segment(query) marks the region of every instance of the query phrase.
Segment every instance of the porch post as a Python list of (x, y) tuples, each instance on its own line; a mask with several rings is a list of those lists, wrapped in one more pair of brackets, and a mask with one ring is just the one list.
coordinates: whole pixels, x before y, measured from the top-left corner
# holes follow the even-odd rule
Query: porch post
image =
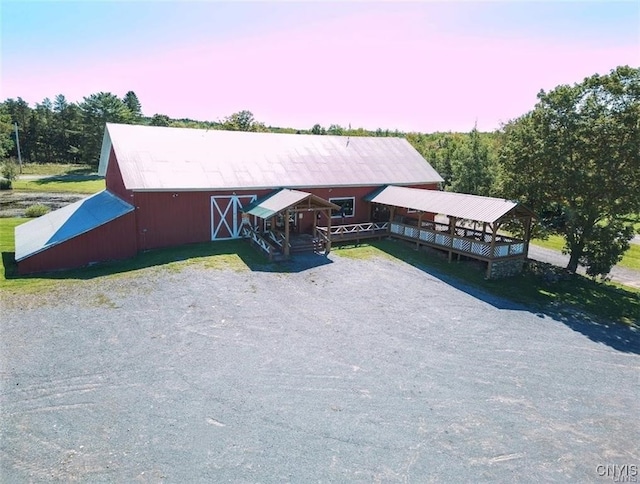
[(289, 209), (287, 208), (285, 212), (285, 218), (284, 216), (285, 226), (285, 237), (284, 254), (285, 258), (288, 258), (290, 254), (288, 253), (290, 252), (289, 245), (289, 231), (290, 233), (289, 224)]
[(320, 211), (314, 210), (313, 213), (313, 223), (312, 234), (315, 238), (316, 235), (317, 219), (319, 212)]
[(327, 255), (330, 253), (332, 241), (331, 230), (332, 221), (331, 216), (331, 209), (329, 208), (326, 213), (328, 221), (327, 224), (327, 246), (325, 252)]
[(500, 224), (497, 222), (492, 223), (492, 235), (490, 247), (490, 256), (487, 268), (486, 278), (489, 279), (491, 275), (492, 263), (495, 257), (494, 252), (495, 245), (497, 232)]
[(452, 252), (453, 245), (453, 241), (455, 234), (455, 227), (458, 219), (455, 217), (451, 217), (449, 218), (450, 224), (449, 230), (450, 234), (450, 248), (449, 252), (448, 261), (450, 262), (452, 261), (452, 257), (453, 251)]
[(424, 212), (420, 211), (418, 213), (418, 237), (416, 243), (416, 249), (419, 250), (420, 248), (420, 233), (422, 225), (422, 219), (423, 213)]
[(525, 240), (524, 251), (524, 255), (525, 259), (528, 258), (528, 253), (531, 234), (531, 227), (532, 219), (529, 215), (529, 217), (526, 217), (524, 224), (525, 224), (524, 231)]
[(388, 232), (391, 233), (391, 225), (393, 221), (394, 217), (395, 210), (395, 206), (391, 206), (389, 212), (389, 219)]

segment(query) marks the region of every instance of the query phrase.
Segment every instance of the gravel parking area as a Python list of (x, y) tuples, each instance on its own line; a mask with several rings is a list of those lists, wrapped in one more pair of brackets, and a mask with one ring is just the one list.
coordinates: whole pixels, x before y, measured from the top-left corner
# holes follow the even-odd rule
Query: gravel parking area
[(313, 259), (299, 258), (301, 266), (292, 272), (209, 270), (190, 265), (181, 271), (146, 269), (136, 275), (87, 281), (64, 299), (6, 305), (1, 318), (0, 351), (1, 396), (0, 473), (3, 482), (422, 482), (554, 481), (612, 482), (600, 466), (640, 466), (640, 400), (640, 337), (629, 329), (593, 327), (580, 321), (557, 320), (449, 283), (414, 266), (388, 259), (353, 260), (331, 254), (331, 262), (313, 267)]

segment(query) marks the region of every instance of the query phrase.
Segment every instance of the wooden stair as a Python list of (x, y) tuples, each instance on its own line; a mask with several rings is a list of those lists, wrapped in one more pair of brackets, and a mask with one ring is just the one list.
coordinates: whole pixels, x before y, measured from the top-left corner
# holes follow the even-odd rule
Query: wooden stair
[(311, 236), (302, 235), (291, 239), (290, 253), (293, 254), (297, 253), (314, 252), (316, 253), (324, 251), (324, 246), (323, 242), (319, 239)]

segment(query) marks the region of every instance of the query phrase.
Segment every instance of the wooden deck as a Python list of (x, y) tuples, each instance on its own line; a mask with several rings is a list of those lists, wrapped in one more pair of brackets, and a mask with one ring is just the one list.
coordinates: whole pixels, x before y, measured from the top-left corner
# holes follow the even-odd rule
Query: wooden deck
[[(389, 236), (413, 242), (417, 244), (447, 251), (451, 254), (457, 254), (488, 262), (513, 258), (524, 258), (526, 254), (526, 246), (524, 241), (498, 234), (492, 243), (492, 233), (484, 232), (462, 226), (456, 226), (453, 231), (449, 225), (436, 222), (424, 222), (420, 226), (397, 222), (369, 222), (369, 223), (338, 225), (329, 228), (318, 226), (314, 237), (307, 235), (314, 242), (308, 245), (316, 251), (328, 253), (332, 243), (349, 242)], [(251, 240), (256, 247), (264, 252), (272, 260), (283, 257), (284, 234), (269, 232), (259, 233), (248, 227), (243, 227), (243, 235)], [(291, 242), (289, 248), (295, 247), (295, 243)]]
[(491, 243), (492, 234), (457, 225), (452, 234), (449, 225), (433, 222), (425, 222), (422, 227), (394, 222), (390, 224), (390, 235), (407, 240), (413, 241), (419, 244), (445, 250), (477, 259), (487, 261), (508, 258), (525, 256), (525, 245), (524, 241), (500, 235), (496, 236), (495, 243)]

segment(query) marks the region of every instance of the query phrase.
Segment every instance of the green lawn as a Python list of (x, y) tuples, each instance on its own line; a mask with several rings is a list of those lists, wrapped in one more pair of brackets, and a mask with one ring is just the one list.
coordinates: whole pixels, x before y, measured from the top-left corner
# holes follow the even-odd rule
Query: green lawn
[[(75, 164), (24, 164), (21, 174), (12, 183), (13, 190), (18, 191), (65, 193), (93, 194), (105, 189), (105, 180), (96, 174), (96, 168), (89, 165)], [(44, 177), (37, 179), (29, 179), (34, 175)]]
[(0, 278), (0, 296), (19, 292), (38, 293), (55, 289), (56, 291), (78, 283), (83, 280), (105, 277), (127, 277), (135, 275), (141, 270), (157, 268), (168, 271), (179, 271), (190, 265), (198, 265), (205, 268), (217, 269), (246, 270), (262, 267), (269, 264), (267, 259), (243, 241), (224, 241), (187, 245), (176, 248), (161, 249), (145, 252), (132, 259), (104, 263), (85, 268), (33, 276), (18, 276), (14, 256), (14, 227), (28, 221), (24, 218), (0, 218), (0, 251), (2, 255), (2, 262)]
[(96, 175), (62, 175), (60, 176), (53, 176), (45, 178), (33, 180), (24, 180), (18, 179), (13, 181), (12, 186), (15, 191), (21, 191), (61, 193), (69, 193), (92, 194), (105, 189), (105, 182), (103, 178)]
[(22, 165), (22, 175), (42, 175), (51, 176), (71, 174), (78, 175), (85, 175), (96, 174), (97, 168), (90, 165), (82, 164), (65, 164), (43, 163), (44, 164), (36, 163), (27, 163)]
[[(630, 244), (630, 248), (623, 256), (622, 260), (617, 265), (631, 269), (638, 270), (640, 271), (640, 245), (636, 244)], [(551, 235), (548, 239), (544, 240), (538, 239), (532, 239), (531, 243), (538, 246), (550, 249), (561, 251), (564, 246), (564, 238), (557, 235)]]
[(640, 214), (630, 214), (632, 215), (628, 215), (623, 219), (628, 222), (633, 222), (633, 225), (635, 230), (637, 234), (640, 234)]

